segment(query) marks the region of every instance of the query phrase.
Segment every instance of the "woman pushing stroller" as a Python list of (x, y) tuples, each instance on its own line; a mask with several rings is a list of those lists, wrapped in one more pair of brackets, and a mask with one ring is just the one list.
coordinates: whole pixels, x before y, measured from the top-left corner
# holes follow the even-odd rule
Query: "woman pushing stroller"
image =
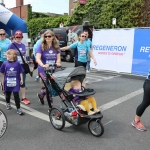
[[(41, 103), (44, 104), (44, 97), (46, 94), (46, 90), (45, 86), (43, 82), (47, 81), (46, 80), (44, 68), (48, 68), (50, 64), (57, 64), (57, 66), (60, 66), (61, 59), (60, 56), (60, 51), (58, 41), (55, 36), (55, 35), (51, 30), (47, 30), (44, 34), (42, 44), (40, 44), (36, 51), (36, 60), (38, 64), (38, 72), (40, 77), (42, 78), (41, 83), (41, 92), (36, 96), (38, 96)], [(50, 94), (49, 97), (51, 101), (52, 99), (51, 93), (48, 94)]]

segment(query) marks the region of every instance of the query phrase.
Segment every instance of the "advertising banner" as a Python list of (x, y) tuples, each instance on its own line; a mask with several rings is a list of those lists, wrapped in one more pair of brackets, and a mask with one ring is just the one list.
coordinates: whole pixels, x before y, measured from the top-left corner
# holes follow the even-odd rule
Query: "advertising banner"
[(109, 70), (119, 72), (124, 72), (131, 73), (132, 65), (133, 50), (134, 34), (134, 29), (111, 29), (107, 30), (93, 31), (93, 37), (92, 41), (93, 47), (93, 53), (97, 61), (97, 66), (94, 66), (93, 61), (91, 61), (91, 67), (93, 68), (105, 70)]
[(133, 62), (132, 67), (132, 73), (134, 74), (143, 75), (147, 75), (150, 68), (150, 29), (135, 29), (134, 44)]

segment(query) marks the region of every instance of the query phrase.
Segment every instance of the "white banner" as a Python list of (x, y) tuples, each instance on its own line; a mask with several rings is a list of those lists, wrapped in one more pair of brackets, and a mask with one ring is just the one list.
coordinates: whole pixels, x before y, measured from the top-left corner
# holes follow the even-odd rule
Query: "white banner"
[(97, 65), (96, 67), (93, 63), (93, 61), (91, 61), (91, 67), (93, 68), (105, 70), (109, 70), (119, 72), (126, 72), (131, 73), (132, 65), (133, 48), (134, 38), (134, 29), (111, 29), (107, 30), (93, 31), (93, 37), (92, 41), (93, 47), (93, 53), (97, 61)]
[(6, 8), (4, 6), (0, 5), (0, 21), (6, 25), (9, 20), (13, 14), (13, 13)]

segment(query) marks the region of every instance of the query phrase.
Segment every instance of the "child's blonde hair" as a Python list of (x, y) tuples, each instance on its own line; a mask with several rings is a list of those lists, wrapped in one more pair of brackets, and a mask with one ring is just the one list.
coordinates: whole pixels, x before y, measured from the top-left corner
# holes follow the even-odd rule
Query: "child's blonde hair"
[(13, 54), (13, 59), (14, 61), (17, 60), (17, 51), (13, 49), (9, 49), (6, 54), (6, 55)]

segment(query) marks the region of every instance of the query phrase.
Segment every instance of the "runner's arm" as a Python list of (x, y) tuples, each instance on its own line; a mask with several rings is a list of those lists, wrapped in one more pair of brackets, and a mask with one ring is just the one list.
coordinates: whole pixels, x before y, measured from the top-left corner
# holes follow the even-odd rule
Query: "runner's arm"
[(70, 46), (68, 46), (60, 48), (60, 50), (69, 50), (70, 48)]
[(90, 51), (89, 54), (93, 60), (95, 65), (97, 65), (97, 63), (92, 51)]
[(56, 62), (57, 66), (60, 66), (61, 61), (61, 57), (59, 52), (57, 55), (57, 59)]
[(23, 82), (23, 77), (21, 72), (20, 74), (20, 83), (22, 86)]

